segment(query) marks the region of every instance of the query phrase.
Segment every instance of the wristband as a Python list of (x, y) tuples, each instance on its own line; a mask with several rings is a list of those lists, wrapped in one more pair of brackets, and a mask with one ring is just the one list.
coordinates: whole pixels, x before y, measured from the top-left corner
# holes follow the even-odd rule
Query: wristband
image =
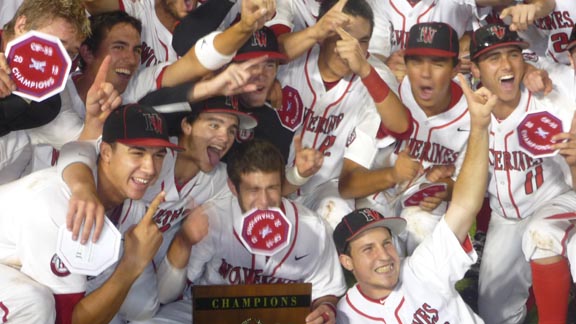
[(296, 166), (294, 166), (286, 170), (286, 178), (290, 184), (300, 187), (305, 184), (310, 178), (311, 177), (304, 177), (300, 175), (298, 171)]
[(236, 52), (229, 55), (224, 55), (217, 51), (214, 46), (214, 40), (216, 36), (223, 32), (215, 31), (199, 39), (196, 43), (194, 47), (195, 53), (197, 58), (201, 65), (205, 67), (206, 69), (214, 71), (220, 68), (231, 61), (236, 54)]
[(375, 103), (379, 103), (385, 100), (389, 93), (390, 89), (386, 82), (382, 79), (372, 66), (370, 72), (366, 77), (362, 78), (362, 81)]

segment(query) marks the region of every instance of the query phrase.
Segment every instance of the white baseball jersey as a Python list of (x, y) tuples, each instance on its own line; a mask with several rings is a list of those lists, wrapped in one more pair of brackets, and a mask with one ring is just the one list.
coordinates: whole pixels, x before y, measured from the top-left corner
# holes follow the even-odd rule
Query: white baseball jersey
[(516, 109), (505, 120), (499, 121), (492, 115), (490, 134), (490, 144), (489, 163), (490, 179), (488, 187), (491, 210), (502, 217), (517, 219), (528, 217), (535, 212), (535, 202), (546, 201), (572, 189), (564, 180), (564, 175), (562, 170), (566, 170), (564, 158), (558, 155), (546, 158), (533, 158), (521, 150), (516, 129), (523, 118), (526, 112), (540, 111), (547, 110), (563, 122), (564, 132), (569, 130), (576, 106), (573, 102), (569, 102), (557, 92), (553, 92), (543, 98), (537, 97), (527, 90), (523, 88), (520, 102)]
[[(382, 34), (389, 35), (390, 44), (377, 44), (377, 53), (382, 52), (387, 56), (392, 53), (405, 48), (410, 28), (417, 23), (430, 22), (443, 22), (452, 26), (460, 38), (470, 25), (473, 17), (482, 17), (489, 12), (488, 8), (477, 9), (475, 0), (422, 0), (413, 6), (408, 0), (384, 0), (381, 5), (374, 7), (374, 14), (377, 22), (373, 34)], [(384, 52), (388, 47), (388, 53)], [(384, 21), (378, 23), (379, 19)]]
[(142, 0), (138, 1), (126, 0), (118, 0), (120, 9), (137, 18), (142, 22), (142, 52), (140, 66), (141, 68), (155, 65), (164, 62), (173, 62), (177, 60), (178, 56), (172, 46), (172, 32), (161, 23), (156, 14), (155, 7), (155, 0)]
[[(459, 85), (452, 81), (450, 89), (452, 98), (448, 108), (445, 112), (429, 117), (425, 114), (416, 101), (413, 95), (409, 78), (405, 77), (401, 83), (399, 95), (403, 103), (411, 111), (413, 126), (413, 131), (408, 140), (398, 141), (393, 150), (387, 149), (379, 152), (372, 166), (376, 168), (393, 166), (398, 157), (398, 153), (408, 147), (410, 156), (419, 161), (425, 170), (435, 165), (455, 165), (457, 170), (453, 176), (455, 179), (461, 166), (468, 137), (470, 121), (467, 102)], [(400, 202), (396, 197), (403, 188), (396, 186), (368, 198), (375, 200), (376, 204), (387, 205), (391, 201)], [(411, 186), (419, 186), (423, 180), (411, 183)], [(356, 157), (347, 155), (346, 158), (356, 162)], [(390, 210), (396, 210), (395, 206), (389, 206)]]
[(574, 67), (568, 65), (556, 63), (552, 59), (545, 57), (530, 57), (524, 56), (526, 61), (532, 64), (538, 68), (547, 71), (549, 76), (553, 83), (554, 88), (563, 96), (567, 98), (570, 101), (576, 103), (576, 81), (576, 75)]
[[(319, 46), (314, 46), (307, 54), (300, 57), (291, 63), (281, 67), (278, 78), (283, 87), (283, 95), (289, 97), (293, 105), (283, 105), (280, 112), (281, 117), (284, 113), (299, 117), (301, 126), (297, 132), (302, 135), (302, 146), (315, 148), (324, 154), (324, 161), (322, 167), (305, 185), (300, 188), (300, 194), (306, 195), (313, 192), (315, 187), (339, 176), (342, 166), (343, 157), (347, 147), (347, 142), (355, 127), (361, 128), (375, 138), (379, 123), (373, 123), (380, 118), (373, 101), (362, 82), (357, 75), (352, 75), (342, 78), (334, 87), (327, 91), (320, 74), (318, 67)], [(393, 89), (397, 86), (391, 72), (379, 61), (369, 56), (369, 61), (376, 69), (385, 82)], [(292, 164), (295, 157), (294, 147), (291, 146), (288, 163)], [(301, 109), (297, 113), (289, 112), (290, 109)]]
[(455, 288), (455, 283), (462, 278), (471, 265), (475, 263), (477, 255), (472, 247), (469, 238), (462, 246), (443, 218), (442, 218), (432, 235), (416, 248), (412, 256), (403, 260), (401, 264), (399, 281), (393, 291), (385, 298), (381, 300), (374, 300), (363, 294), (357, 284), (348, 291), (345, 297), (341, 298), (338, 304), (337, 324), (357, 323), (485, 323), (466, 304), (459, 295)]
[[(564, 50), (568, 44), (570, 36), (576, 20), (576, 2), (569, 0), (556, 0), (556, 4), (554, 9), (548, 16), (535, 20), (534, 25), (546, 36), (547, 42), (547, 46), (545, 55), (551, 58), (556, 62), (569, 65), (568, 53)], [(527, 40), (532, 41), (533, 39), (528, 36)]]
[[(86, 276), (71, 274), (56, 254), (56, 245), (59, 227), (65, 223), (70, 193), (56, 168), (50, 168), (33, 173), (26, 177), (19, 180), (0, 187), (0, 200), (6, 211), (0, 215), (0, 263), (17, 269), (37, 282), (49, 288), (53, 294), (57, 295), (81, 293), (86, 292), (89, 284)], [(119, 219), (118, 229), (122, 233), (138, 222), (144, 214), (137, 217)], [(114, 270), (117, 265), (113, 265), (102, 274), (104, 278), (98, 276), (90, 279), (103, 282)], [(3, 303), (10, 304), (16, 302), (2, 293), (4, 299)], [(20, 282), (18, 277), (14, 277), (13, 285)], [(135, 308), (137, 313), (142, 312), (142, 303), (139, 308)], [(30, 203), (30, 193), (34, 199), (34, 203)], [(37, 298), (31, 294), (30, 299)], [(5, 269), (0, 268), (0, 272)]]
[(239, 239), (242, 232), (242, 213), (236, 197), (230, 193), (220, 199), (211, 200), (205, 206), (209, 216), (209, 233), (201, 242), (194, 246), (193, 257), (190, 258), (187, 273), (189, 280), (197, 285), (279, 283), (312, 283), (312, 300), (328, 295), (341, 296), (347, 290), (332, 237), (332, 232), (322, 219), (303, 206), (283, 198), (280, 208), (284, 211), (293, 228), (289, 239), (290, 244), (268, 258), (264, 256), (250, 253)]

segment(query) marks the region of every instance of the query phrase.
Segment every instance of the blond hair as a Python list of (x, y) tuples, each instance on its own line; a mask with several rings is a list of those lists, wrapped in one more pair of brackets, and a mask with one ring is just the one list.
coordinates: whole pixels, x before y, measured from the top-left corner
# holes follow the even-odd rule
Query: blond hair
[(16, 20), (19, 17), (26, 16), (26, 30), (38, 29), (47, 25), (57, 18), (61, 18), (71, 24), (81, 39), (85, 39), (90, 33), (90, 26), (87, 14), (82, 0), (24, 0), (14, 16), (4, 27), (4, 32), (13, 37)]

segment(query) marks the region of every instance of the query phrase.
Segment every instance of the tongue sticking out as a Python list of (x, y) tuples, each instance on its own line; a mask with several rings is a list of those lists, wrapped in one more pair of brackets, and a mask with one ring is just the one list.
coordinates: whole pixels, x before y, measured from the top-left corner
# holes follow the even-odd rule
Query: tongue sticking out
[(220, 157), (219, 150), (209, 147), (207, 150), (208, 157), (211, 165), (214, 167), (219, 163), (220, 159)]
[(433, 94), (432, 89), (433, 88), (427, 87), (423, 87), (421, 90), (421, 98), (424, 100), (429, 100), (431, 99)]

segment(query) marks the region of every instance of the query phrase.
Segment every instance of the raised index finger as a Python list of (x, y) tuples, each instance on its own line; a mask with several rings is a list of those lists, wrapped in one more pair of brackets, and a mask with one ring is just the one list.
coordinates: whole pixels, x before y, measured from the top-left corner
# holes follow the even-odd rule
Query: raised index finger
[(347, 0), (340, 0), (329, 10), (334, 11), (342, 12), (343, 9), (347, 2)]
[(460, 87), (461, 87), (466, 98), (473, 99), (475, 96), (474, 92), (471, 88), (463, 74), (459, 73), (457, 75), (460, 82)]
[(108, 54), (102, 62), (99, 68), (96, 76), (94, 80), (93, 85), (94, 85), (99, 87), (102, 83), (106, 82), (106, 76), (109, 69), (110, 62), (112, 57)]
[(164, 200), (165, 196), (165, 192), (161, 190), (161, 192), (156, 195), (156, 196), (150, 204), (148, 209), (146, 213), (141, 221), (141, 223), (152, 224), (154, 224), (153, 216), (154, 216), (159, 206)]

